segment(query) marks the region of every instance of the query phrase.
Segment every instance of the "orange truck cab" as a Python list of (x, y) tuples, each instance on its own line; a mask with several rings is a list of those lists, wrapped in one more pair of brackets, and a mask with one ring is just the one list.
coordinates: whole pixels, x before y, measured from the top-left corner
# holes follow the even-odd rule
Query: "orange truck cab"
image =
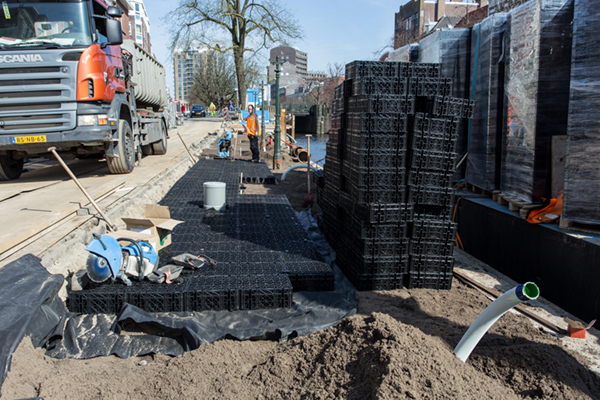
[[(164, 154), (167, 149), (167, 126), (163, 110), (167, 103), (164, 69), (154, 58), (135, 43), (128, 41), (124, 44), (120, 19), (122, 10), (99, 0), (5, 0), (0, 11), (0, 180), (16, 179), (22, 174), (24, 157), (49, 156), (48, 148), (54, 146), (63, 157), (70, 158), (101, 154), (105, 155), (111, 173), (128, 173), (133, 170), (137, 156), (144, 154)], [(142, 70), (152, 72), (152, 77), (139, 74)]]

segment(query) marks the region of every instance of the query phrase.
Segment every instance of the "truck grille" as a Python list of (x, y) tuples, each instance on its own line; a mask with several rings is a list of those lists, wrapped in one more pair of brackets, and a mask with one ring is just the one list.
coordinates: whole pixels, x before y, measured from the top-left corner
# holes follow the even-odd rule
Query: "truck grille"
[(45, 50), (43, 57), (44, 61), (43, 65), (31, 66), (17, 65), (13, 64), (7, 68), (0, 68), (0, 134), (31, 134), (70, 130), (76, 127), (76, 91), (77, 61), (62, 61), (64, 50)]
[(56, 73), (60, 72), (60, 66), (55, 66), (53, 67), (41, 67), (19, 68), (6, 68), (0, 69), (0, 74), (18, 74), (41, 73)]
[(57, 84), (61, 84), (60, 79), (44, 79), (46, 80), (38, 79), (40, 80), (32, 79), (28, 80), (24, 79), (18, 80), (0, 80), (0, 86), (9, 86), (32, 85), (40, 85)]

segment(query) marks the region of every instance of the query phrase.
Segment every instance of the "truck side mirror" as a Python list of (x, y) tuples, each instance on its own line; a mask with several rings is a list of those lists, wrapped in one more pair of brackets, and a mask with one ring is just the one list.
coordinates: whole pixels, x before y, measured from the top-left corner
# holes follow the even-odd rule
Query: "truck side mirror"
[(108, 43), (110, 45), (119, 45), (123, 43), (123, 36), (122, 29), (120, 21), (112, 19), (106, 19), (106, 28)]
[(120, 8), (113, 6), (109, 6), (107, 10), (108, 17), (109, 16), (114, 18), (118, 18), (122, 17), (122, 12)]

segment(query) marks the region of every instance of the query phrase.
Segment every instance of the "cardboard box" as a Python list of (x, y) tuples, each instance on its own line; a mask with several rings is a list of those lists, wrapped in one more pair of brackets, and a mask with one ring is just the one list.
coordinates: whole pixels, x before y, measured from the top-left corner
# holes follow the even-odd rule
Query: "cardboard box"
[[(157, 247), (159, 244), (158, 235), (153, 235), (149, 233), (137, 232), (129, 230), (119, 230), (115, 232), (110, 232), (106, 234), (116, 239), (125, 238), (137, 241), (143, 241), (148, 243), (153, 246), (153, 248), (157, 251)], [(124, 247), (128, 244), (124, 242), (122, 244)]]
[(143, 235), (133, 238), (139, 240), (146, 240), (154, 247), (157, 252), (163, 248), (171, 244), (171, 233), (175, 226), (183, 222), (176, 220), (170, 218), (169, 208), (166, 206), (147, 204), (145, 210), (144, 218), (121, 218), (127, 224), (127, 230)]
[(566, 317), (565, 320), (568, 324), (567, 332), (570, 337), (577, 338), (586, 338), (586, 331), (593, 326), (596, 320), (591, 321), (586, 327), (581, 322), (572, 320)]

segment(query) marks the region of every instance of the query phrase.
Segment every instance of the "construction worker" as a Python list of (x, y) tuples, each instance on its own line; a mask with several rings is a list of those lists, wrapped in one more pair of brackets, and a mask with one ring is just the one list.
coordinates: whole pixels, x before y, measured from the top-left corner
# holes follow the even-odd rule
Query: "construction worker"
[(215, 117), (216, 113), (216, 106), (211, 101), (210, 108), (211, 116), (214, 117)]
[(259, 133), (259, 122), (257, 114), (255, 114), (254, 110), (254, 106), (250, 104), (248, 107), (249, 114), (246, 119), (242, 120), (246, 122), (246, 126), (243, 126), (246, 134), (248, 135), (250, 142), (250, 149), (252, 153), (252, 162), (256, 163), (260, 162), (260, 155), (258, 141)]

